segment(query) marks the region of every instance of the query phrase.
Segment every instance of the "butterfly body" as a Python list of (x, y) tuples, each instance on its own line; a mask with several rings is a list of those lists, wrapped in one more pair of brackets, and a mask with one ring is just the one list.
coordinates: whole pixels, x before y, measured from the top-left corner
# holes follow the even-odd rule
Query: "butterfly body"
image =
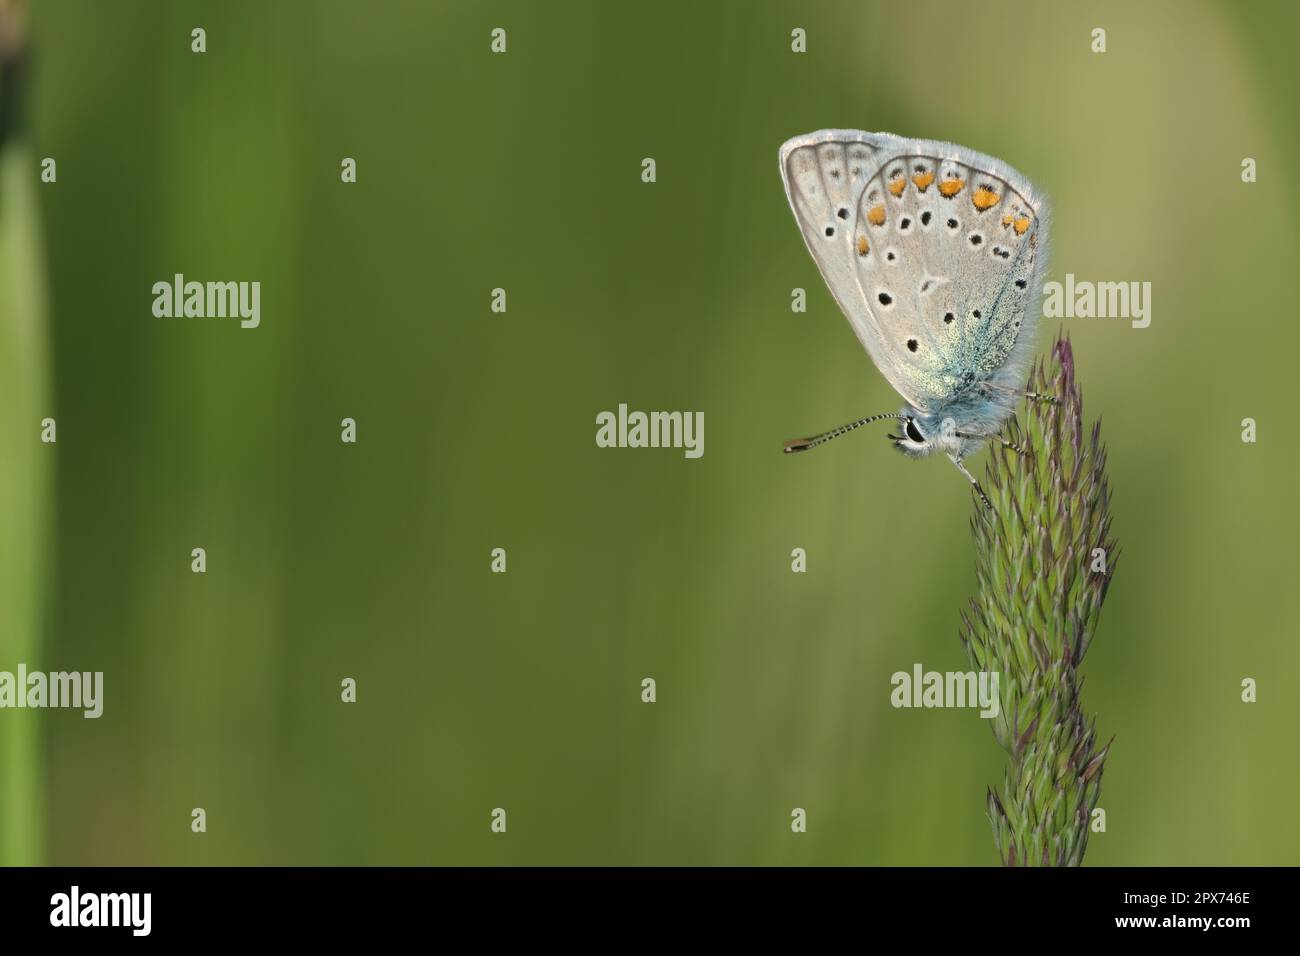
[[(852, 130), (827, 129), (791, 139), (780, 148), (780, 170), (790, 206), (814, 261), (866, 352), (906, 403), (898, 416), (902, 434), (892, 437), (900, 451), (918, 458), (942, 450), (970, 477), (960, 461), (998, 433), (1022, 392), (1039, 314), (1039, 295), (1045, 270), (1048, 206), (1042, 193), (1020, 173), (995, 158), (953, 144)], [(807, 438), (786, 448), (796, 451), (821, 442)]]

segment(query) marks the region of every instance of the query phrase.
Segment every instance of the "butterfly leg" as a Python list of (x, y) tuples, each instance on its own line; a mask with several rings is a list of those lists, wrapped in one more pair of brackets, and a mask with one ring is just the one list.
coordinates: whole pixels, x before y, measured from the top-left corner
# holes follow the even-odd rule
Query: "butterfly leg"
[(1061, 404), (1060, 400), (1053, 396), (1029, 391), (1024, 391), (1024, 397), (1029, 400), (1037, 401), (1059, 406)]
[(982, 386), (992, 389), (997, 389), (1008, 392), (1012, 392), (1029, 400), (1043, 402), (1059, 406), (1061, 401), (1053, 396), (1026, 390), (1014, 389), (1004, 385), (988, 381), (980, 383)]
[(1008, 440), (997, 434), (985, 435), (978, 435), (967, 433), (957, 432), (955, 436), (965, 439), (977, 439), (986, 438), (999, 443), (1004, 447), (1009, 449), (1024, 457), (1029, 458), (1029, 452), (1021, 446)]
[(954, 455), (950, 454), (948, 456), (960, 473), (969, 481), (985, 505), (992, 510), (993, 506), (979, 485), (975, 478), (964, 465), (960, 459)]

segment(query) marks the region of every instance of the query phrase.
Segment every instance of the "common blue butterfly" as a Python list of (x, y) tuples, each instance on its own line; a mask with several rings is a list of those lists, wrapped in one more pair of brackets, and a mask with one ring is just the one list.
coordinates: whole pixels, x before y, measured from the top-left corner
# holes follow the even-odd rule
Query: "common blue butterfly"
[(997, 159), (957, 145), (854, 130), (828, 129), (789, 139), (779, 150), (780, 169), (787, 197), (808, 248), (832, 294), (874, 364), (907, 403), (899, 413), (869, 416), (813, 437), (786, 442), (785, 452), (808, 450), (869, 422), (895, 418), (902, 434), (889, 436), (899, 450), (915, 458), (943, 450), (988, 505), (988, 500), (962, 461), (989, 439), (1025, 453), (998, 434), (1022, 394), (1041, 308), (1040, 292), (1046, 265), (1049, 209), (1043, 193), (1017, 171)]

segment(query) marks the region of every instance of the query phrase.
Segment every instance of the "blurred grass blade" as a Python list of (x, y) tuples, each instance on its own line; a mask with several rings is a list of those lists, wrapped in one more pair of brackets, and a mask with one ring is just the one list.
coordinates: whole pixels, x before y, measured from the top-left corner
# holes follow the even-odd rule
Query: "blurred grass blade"
[[(47, 397), (45, 292), (37, 204), (39, 168), (26, 144), (20, 122), (22, 100), (23, 42), (20, 4), (0, 0), (0, 410), (0, 580), (0, 670), (15, 671), (20, 662), (32, 669), (41, 666), (41, 639), (44, 623), (49, 462), (54, 448), (40, 442), (40, 420), (53, 414)], [(41, 816), (41, 710), (0, 710), (0, 865), (33, 865), (41, 862), (43, 823)]]

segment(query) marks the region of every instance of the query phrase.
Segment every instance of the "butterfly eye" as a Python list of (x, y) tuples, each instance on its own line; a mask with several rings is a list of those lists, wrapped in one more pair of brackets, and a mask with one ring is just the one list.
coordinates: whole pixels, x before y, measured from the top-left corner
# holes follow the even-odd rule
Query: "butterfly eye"
[(924, 443), (925, 439), (923, 435), (919, 431), (914, 424), (913, 419), (907, 418), (905, 426), (905, 432), (909, 440), (919, 444)]

